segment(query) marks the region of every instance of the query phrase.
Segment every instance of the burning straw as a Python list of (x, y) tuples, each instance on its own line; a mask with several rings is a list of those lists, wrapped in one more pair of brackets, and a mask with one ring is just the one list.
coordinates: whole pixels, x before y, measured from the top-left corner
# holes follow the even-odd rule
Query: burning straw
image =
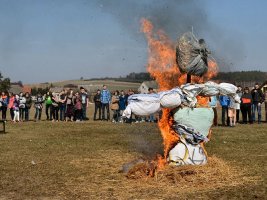
[[(158, 172), (155, 168), (156, 164), (147, 162), (141, 162), (137, 164), (129, 170), (126, 176), (130, 179), (136, 179), (157, 182), (164, 185), (173, 185), (179, 186), (179, 189), (203, 189), (216, 188), (228, 186), (235, 186), (244, 184), (247, 180), (243, 179), (244, 171), (229, 165), (229, 164), (220, 159), (215, 156), (211, 156), (213, 157), (209, 157), (209, 161), (207, 165), (197, 166), (189, 165), (177, 167), (173, 166), (167, 166), (163, 169)], [(253, 181), (257, 181), (256, 179)]]

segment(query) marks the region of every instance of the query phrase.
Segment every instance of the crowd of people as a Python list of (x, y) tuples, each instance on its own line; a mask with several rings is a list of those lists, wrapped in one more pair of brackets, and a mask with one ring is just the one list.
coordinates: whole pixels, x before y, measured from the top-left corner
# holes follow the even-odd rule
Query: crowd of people
[[(30, 111), (33, 106), (35, 112), (33, 120), (36, 121), (41, 121), (43, 111), (45, 111), (46, 120), (55, 122), (62, 121), (75, 121), (77, 122), (89, 120), (87, 116), (87, 109), (89, 105), (89, 95), (85, 89), (82, 87), (77, 91), (75, 92), (71, 89), (63, 89), (59, 94), (52, 92), (48, 92), (44, 95), (38, 93), (34, 100), (29, 93), (24, 93), (16, 94), (6, 92), (2, 92), (0, 98), (0, 110), (2, 113), (2, 120), (7, 120), (7, 112), (9, 111), (11, 120), (14, 122), (30, 121)], [(93, 98), (95, 108), (93, 118), (93, 120), (102, 120), (116, 122), (122, 122), (121, 116), (127, 105), (127, 97), (135, 93), (130, 89), (126, 95), (124, 91), (115, 91), (112, 95), (105, 84), (102, 89), (98, 89)], [(111, 109), (112, 113), (109, 113)]]
[[(252, 124), (256, 122), (260, 124), (262, 121), (262, 113), (261, 109), (263, 104), (265, 104), (265, 120), (267, 120), (267, 90), (264, 94), (259, 87), (259, 85), (257, 82), (254, 87), (251, 91), (248, 87), (243, 88), (239, 85), (238, 88), (237, 93), (240, 98), (241, 102), (237, 102), (232, 98), (227, 96), (211, 97), (210, 102), (210, 106), (214, 109), (215, 117), (214, 125), (218, 125), (217, 118), (217, 112), (216, 108), (217, 104), (218, 99), (222, 109), (222, 114), (221, 118), (223, 126), (227, 126), (234, 127), (238, 123), (248, 124), (248, 123)], [(242, 114), (242, 120), (240, 119)]]
[[(7, 120), (7, 112), (9, 111), (11, 120), (15, 122), (30, 121), (30, 111), (33, 106), (35, 111), (33, 119), (34, 121), (38, 121), (42, 119), (43, 109), (45, 113), (46, 120), (55, 122), (62, 121), (75, 121), (77, 122), (89, 120), (87, 116), (87, 109), (89, 105), (89, 95), (85, 89), (82, 86), (79, 90), (74, 92), (72, 89), (63, 89), (60, 93), (48, 92), (45, 95), (39, 94), (33, 99), (29, 93), (22, 94), (24, 93), (17, 94), (2, 92), (0, 98), (0, 109), (2, 113), (2, 120)], [(259, 88), (259, 84), (256, 83), (251, 92), (247, 86), (243, 89), (240, 85), (237, 92), (242, 102), (236, 102), (233, 98), (226, 96), (211, 97), (209, 104), (211, 108), (213, 108), (215, 116), (214, 119), (214, 126), (218, 125), (217, 116), (217, 105), (219, 100), (222, 110), (222, 116), (221, 118), (223, 126), (234, 126), (238, 123), (251, 124), (255, 122), (261, 123), (262, 119), (261, 112), (261, 106), (265, 101), (265, 108), (267, 108), (267, 92), (263, 93)], [(111, 121), (115, 123), (120, 122), (130, 122), (135, 121), (136, 123), (148, 121), (149, 122), (156, 122), (160, 119), (161, 113), (144, 117), (134, 116), (134, 120), (132, 117), (128, 120), (122, 118), (122, 113), (126, 108), (128, 100), (128, 97), (135, 93), (131, 89), (127, 92), (123, 91), (116, 91), (111, 94), (106, 85), (103, 85), (102, 90), (98, 89), (92, 100), (95, 106), (93, 116), (93, 120), (98, 120)], [(154, 93), (153, 88), (149, 88), (148, 93)], [(267, 119), (267, 111), (265, 116)]]

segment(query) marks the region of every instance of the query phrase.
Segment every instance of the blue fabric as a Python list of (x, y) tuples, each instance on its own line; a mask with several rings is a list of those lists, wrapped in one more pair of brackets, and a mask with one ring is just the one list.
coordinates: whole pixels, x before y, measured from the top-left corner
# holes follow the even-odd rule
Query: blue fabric
[(120, 96), (119, 99), (119, 110), (125, 110), (126, 108), (126, 103), (127, 99), (125, 95), (124, 96)]
[(101, 93), (101, 98), (100, 96), (101, 102), (101, 103), (106, 104), (110, 103), (111, 99), (111, 95), (109, 91), (107, 90), (102, 90)]
[(2, 99), (2, 106), (3, 106), (7, 107), (9, 99), (7, 98), (9, 97)]
[(227, 96), (220, 96), (219, 99), (221, 106), (227, 106), (228, 107), (230, 103), (230, 98)]
[(210, 99), (209, 106), (212, 107), (217, 107), (217, 97), (215, 96), (211, 96)]

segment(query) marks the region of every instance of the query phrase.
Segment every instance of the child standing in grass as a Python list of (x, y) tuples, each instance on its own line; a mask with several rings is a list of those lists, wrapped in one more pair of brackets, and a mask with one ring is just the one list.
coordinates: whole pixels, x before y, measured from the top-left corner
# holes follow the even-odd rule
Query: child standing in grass
[(46, 119), (48, 120), (52, 120), (52, 104), (51, 93), (49, 92), (47, 92), (45, 96), (45, 107)]
[(51, 112), (52, 114), (52, 121), (55, 122), (55, 121), (58, 122), (59, 120), (59, 97), (56, 93), (52, 93), (52, 98), (51, 96), (52, 102)]
[(126, 108), (127, 98), (123, 90), (122, 90), (120, 95), (119, 98), (119, 105), (120, 119), (120, 120), (118, 121), (123, 122), (121, 117), (123, 113)]
[(70, 120), (73, 121), (74, 115), (74, 100), (73, 91), (74, 90), (70, 89), (67, 94), (66, 103), (66, 121)]
[(81, 97), (77, 91), (75, 94), (74, 102), (75, 112), (75, 118), (76, 122), (82, 121), (83, 118), (82, 113), (82, 104)]
[(25, 95), (26, 102), (25, 105), (25, 121), (29, 121), (29, 115), (30, 109), (32, 105), (32, 100), (30, 94), (27, 92)]
[(43, 105), (42, 106), (43, 102), (43, 98), (41, 94), (39, 92), (36, 98), (35, 105), (36, 112), (35, 113), (35, 118), (34, 116), (35, 121), (40, 120), (41, 120), (41, 117)]
[(228, 111), (229, 122), (231, 127), (235, 126), (236, 124), (236, 110), (238, 106), (238, 104), (234, 99), (233, 97), (230, 97), (230, 101)]
[(21, 92), (19, 96), (19, 102), (20, 102), (19, 106), (20, 120), (22, 120), (23, 122), (24, 118), (26, 103), (26, 99), (23, 93)]
[(10, 112), (11, 120), (15, 119), (14, 118), (14, 112), (13, 107), (15, 98), (13, 93), (11, 92), (9, 94), (9, 98), (8, 107), (10, 110)]
[(20, 120), (20, 109), (19, 104), (20, 106), (20, 102), (19, 98), (20, 99), (19, 95), (16, 95), (14, 100), (13, 105), (14, 118), (12, 119), (14, 123), (15, 122), (19, 122)]
[(2, 92), (1, 98), (1, 102), (2, 106), (1, 105), (2, 116), (2, 120), (6, 120), (6, 115), (8, 103), (9, 100), (8, 97), (5, 92)]
[(119, 118), (119, 91), (115, 91), (112, 96), (111, 101), (111, 109), (113, 112), (113, 117), (112, 122), (114, 123), (118, 122)]

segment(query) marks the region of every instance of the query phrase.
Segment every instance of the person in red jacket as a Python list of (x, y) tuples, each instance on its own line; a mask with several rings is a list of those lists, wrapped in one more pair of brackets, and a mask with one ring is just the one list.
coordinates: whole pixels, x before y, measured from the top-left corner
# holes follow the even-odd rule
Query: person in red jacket
[(249, 89), (247, 86), (244, 90), (244, 94), (241, 97), (241, 110), (243, 118), (243, 123), (247, 125), (248, 119), (251, 124), (253, 123), (251, 112), (252, 98), (251, 92), (250, 94)]

